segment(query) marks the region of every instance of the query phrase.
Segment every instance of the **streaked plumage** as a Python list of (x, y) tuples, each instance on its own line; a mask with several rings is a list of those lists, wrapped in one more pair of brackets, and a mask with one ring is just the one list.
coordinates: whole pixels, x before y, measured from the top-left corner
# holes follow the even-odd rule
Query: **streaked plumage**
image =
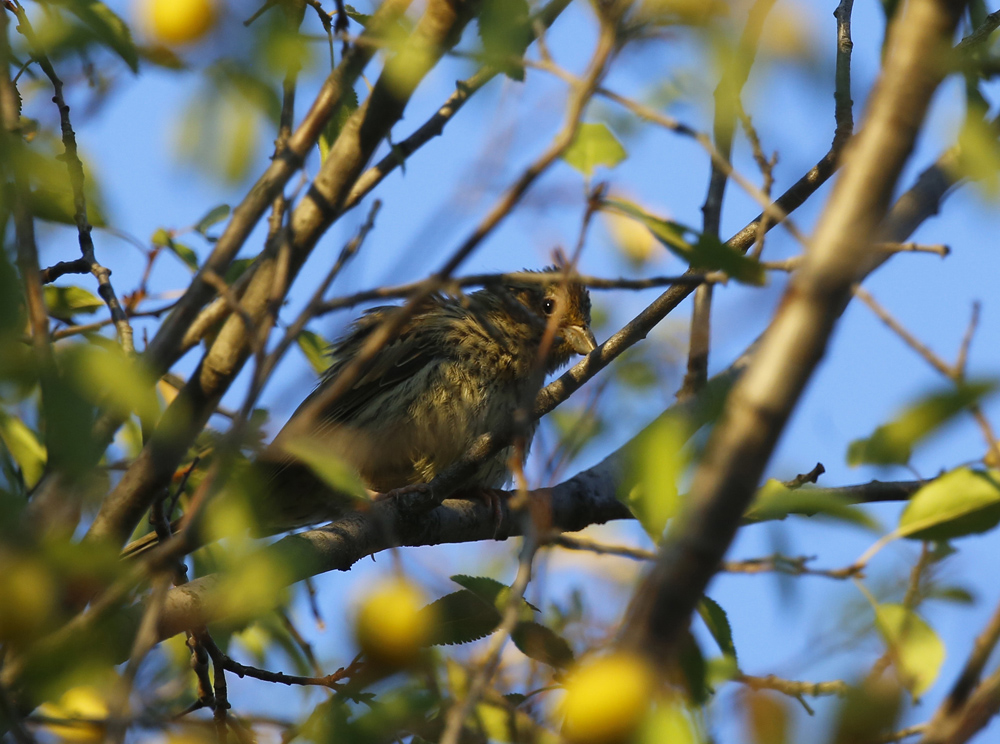
[[(519, 406), (528, 406), (547, 375), (566, 363), (574, 353), (587, 353), (597, 346), (590, 328), (590, 303), (588, 291), (576, 281), (567, 283), (562, 272), (549, 271), (545, 282), (522, 281), (490, 286), (462, 297), (433, 296), (405, 323), (396, 339), (381, 349), (363, 376), (323, 414), (322, 429), (314, 433), (328, 450), (356, 469), (367, 488), (382, 493), (429, 480), (463, 455), (478, 437), (507, 423)], [(308, 491), (320, 492), (313, 477), (287, 461), (277, 468), (267, 498), (281, 502), (268, 505), (291, 519), (273, 519), (287, 526), (318, 521), (313, 514)], [(306, 408), (357, 354), (373, 330), (400, 307), (377, 307), (367, 311), (331, 349), (332, 362), (317, 390), (299, 407)], [(488, 461), (466, 485), (471, 489), (500, 487), (509, 480), (509, 448)], [(556, 314), (556, 332), (544, 359), (538, 353), (551, 316)], [(281, 448), (280, 433), (273, 447)]]
[[(463, 456), (479, 436), (507, 425), (519, 407), (530, 406), (546, 375), (565, 364), (574, 353), (587, 354), (597, 346), (590, 328), (590, 301), (587, 289), (555, 269), (535, 273), (542, 281), (507, 281), (460, 297), (432, 296), (402, 327), (397, 337), (378, 352), (363, 375), (322, 414), (320, 427), (308, 436), (318, 439), (324, 449), (355, 470), (367, 488), (379, 493), (426, 482)], [(254, 498), (261, 533), (269, 534), (333, 519), (352, 506), (352, 500), (325, 485), (307, 466), (290, 458), (283, 445), (289, 437), (302, 435), (290, 422), (257, 460), (255, 480), (260, 487)], [(316, 390), (302, 403), (296, 415), (316, 398), (356, 356), (374, 329), (401, 308), (388, 306), (369, 309), (330, 349), (332, 362)], [(464, 491), (500, 488), (509, 478), (510, 448), (489, 459), (464, 486)], [(539, 353), (551, 319), (555, 330), (543, 358)], [(143, 551), (139, 540), (127, 549), (128, 555)], [(528, 431), (528, 445), (535, 429)]]

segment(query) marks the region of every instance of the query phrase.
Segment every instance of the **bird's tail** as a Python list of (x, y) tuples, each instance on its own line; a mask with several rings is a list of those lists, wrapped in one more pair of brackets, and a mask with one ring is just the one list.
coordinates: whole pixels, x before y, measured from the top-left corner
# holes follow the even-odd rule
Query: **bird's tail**
[[(261, 456), (248, 471), (250, 476), (244, 489), (237, 486), (238, 498), (244, 499), (253, 518), (252, 536), (258, 538), (270, 536), (298, 528), (335, 520), (355, 508), (359, 502), (344, 494), (336, 492), (303, 463), (289, 460), (273, 461)], [(185, 527), (185, 517), (178, 517), (171, 522), (171, 533), (175, 534), (182, 529), (194, 529), (193, 533), (186, 536), (186, 552), (193, 552), (211, 541), (203, 524)], [(122, 559), (136, 559), (148, 554), (161, 543), (155, 533), (150, 533), (128, 544), (121, 552)], [(224, 499), (228, 494), (220, 494)]]

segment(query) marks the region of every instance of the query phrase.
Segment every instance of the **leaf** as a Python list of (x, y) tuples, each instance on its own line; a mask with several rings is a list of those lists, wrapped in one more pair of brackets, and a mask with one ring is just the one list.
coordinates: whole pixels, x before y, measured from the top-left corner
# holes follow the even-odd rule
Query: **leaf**
[(511, 639), (517, 648), (528, 657), (557, 668), (566, 669), (574, 660), (574, 654), (568, 642), (549, 628), (536, 622), (520, 621), (515, 627), (511, 634)]
[(226, 219), (231, 214), (231, 207), (227, 204), (221, 204), (208, 211), (196, 224), (193, 229), (197, 232), (203, 235), (211, 227)]
[(636, 740), (637, 744), (702, 744), (704, 740), (698, 733), (692, 719), (696, 716), (680, 702), (681, 696), (665, 697), (645, 719)]
[(251, 258), (244, 258), (232, 261), (225, 274), (225, 280), (227, 284), (232, 285), (240, 278), (253, 263), (255, 259)]
[(500, 69), (510, 78), (519, 81), (524, 80), (524, 68), (520, 60), (534, 39), (531, 24), (530, 8), (526, 0), (485, 0), (480, 11), (478, 25), (479, 35), (483, 45), (484, 55), (487, 63)]
[(59, 286), (48, 284), (43, 289), (43, 296), (50, 315), (62, 319), (69, 319), (75, 314), (92, 314), (104, 306), (104, 302), (90, 291), (78, 286)]
[(440, 598), (422, 610), (436, 618), (435, 631), (429, 645), (452, 645), (472, 642), (488, 636), (499, 626), (502, 616), (493, 604), (486, 601), (469, 590), (464, 589)]
[(320, 152), (321, 162), (325, 162), (330, 151), (347, 121), (350, 117), (359, 107), (357, 92), (352, 88), (345, 92), (340, 103), (327, 122), (320, 135), (318, 142)]
[[(708, 667), (696, 638), (687, 630), (678, 641), (678, 666), (687, 684), (687, 690), (692, 701), (699, 705), (706, 702), (712, 693), (707, 677)], [(733, 661), (732, 666), (736, 666)]]
[[(471, 591), (485, 601), (490, 603), (500, 611), (504, 610), (509, 594), (510, 588), (501, 582), (488, 577), (461, 575), (452, 575), (451, 580)], [(522, 598), (523, 606), (532, 612), (540, 612), (540, 610)], [(533, 617), (529, 611), (527, 615), (522, 615), (522, 619), (529, 620)]]
[(625, 483), (619, 497), (629, 508), (653, 540), (659, 542), (668, 521), (677, 513), (680, 507), (678, 481), (687, 465), (687, 457), (684, 446), (691, 434), (687, 421), (674, 416), (660, 416), (641, 433), (632, 446), (633, 467), (628, 470), (638, 475), (637, 483)]
[(903, 681), (915, 699), (919, 698), (933, 686), (945, 657), (945, 647), (935, 631), (915, 612), (899, 604), (882, 604), (875, 607), (877, 627), (887, 643), (893, 648), (903, 675)]
[(612, 168), (627, 157), (627, 152), (607, 126), (602, 123), (582, 123), (573, 141), (563, 154), (562, 159), (574, 168), (589, 177), (597, 166), (604, 166)]
[(793, 490), (788, 488), (777, 480), (769, 479), (759, 490), (744, 517), (751, 521), (782, 520), (792, 514), (811, 516), (821, 515), (873, 530), (879, 530), (878, 522), (861, 509), (846, 503), (839, 497), (821, 490), (805, 487)]
[(336, 491), (359, 500), (368, 501), (367, 491), (357, 472), (321, 442), (310, 436), (304, 436), (290, 439), (283, 443), (283, 449), (290, 455), (305, 464), (322, 480)]
[(789, 734), (791, 713), (787, 699), (772, 692), (763, 690), (752, 692), (744, 697), (744, 701), (746, 717), (746, 725), (749, 730), (751, 744), (786, 744), (789, 740)]
[(1000, 478), (996, 471), (977, 471), (965, 468), (959, 468), (940, 477), (924, 486), (915, 493), (901, 514), (897, 530), (901, 536), (918, 540), (943, 540), (988, 531), (1000, 522)]
[(47, 458), (46, 448), (38, 439), (34, 433), (19, 419), (0, 411), (0, 438), (14, 460), (20, 468), (25, 485), (30, 489), (37, 484), (43, 474)]
[(725, 611), (713, 600), (707, 596), (703, 596), (698, 606), (698, 612), (723, 654), (730, 657), (736, 662), (738, 659), (732, 636), (732, 630)]
[(108, 349), (95, 347), (81, 348), (73, 357), (73, 369), (84, 391), (93, 402), (111, 407), (122, 414), (137, 413), (142, 421), (152, 423), (159, 417), (160, 409), (156, 394), (156, 381), (137, 361), (129, 358), (116, 346)]
[(997, 386), (996, 381), (975, 381), (956, 386), (951, 386), (946, 390), (929, 394), (912, 404), (891, 422), (878, 427), (870, 437), (853, 441), (849, 446), (847, 460), (849, 465), (872, 464), (881, 465), (906, 464), (910, 458), (914, 447), (967, 408), (995, 390)]
[[(67, 186), (65, 187), (49, 188), (45, 186), (40, 186), (33, 189), (29, 195), (29, 202), (33, 215), (39, 219), (74, 226), (76, 225), (74, 196), (72, 190)], [(104, 227), (108, 225), (102, 210), (98, 207), (98, 196), (89, 177), (85, 182), (86, 214), (89, 224), (94, 227)]]
[(331, 361), (327, 351), (330, 345), (326, 340), (312, 331), (302, 330), (296, 338), (296, 342), (317, 375), (323, 375), (330, 365)]
[(759, 286), (765, 283), (765, 272), (759, 261), (743, 254), (714, 237), (706, 235), (679, 223), (663, 219), (649, 213), (633, 203), (618, 199), (606, 199), (602, 204), (602, 209), (623, 214), (639, 221), (670, 251), (687, 262), (692, 269), (703, 271), (722, 271), (739, 282)]
[(93, 0), (74, 0), (65, 6), (88, 26), (98, 40), (118, 54), (133, 72), (137, 72), (139, 55), (127, 24), (104, 3)]
[(363, 27), (367, 27), (368, 24), (372, 16), (368, 14), (364, 14), (356, 11), (354, 7), (350, 5), (345, 5), (344, 7), (346, 15)]
[[(17, 332), (24, 327), (23, 310), (23, 298), (18, 276), (8, 259), (5, 251), (0, 251), (0, 343), (4, 342), (7, 335), (12, 332)], [(9, 349), (3, 349), (3, 354), (13, 356)], [(0, 218), (0, 229), (2, 229), (2, 218)], [(0, 368), (6, 366), (0, 363)]]
[(176, 242), (168, 231), (163, 228), (159, 228), (151, 238), (151, 242), (156, 245), (165, 247), (182, 261), (192, 272), (196, 272), (199, 267), (197, 256), (193, 249), (184, 244)]

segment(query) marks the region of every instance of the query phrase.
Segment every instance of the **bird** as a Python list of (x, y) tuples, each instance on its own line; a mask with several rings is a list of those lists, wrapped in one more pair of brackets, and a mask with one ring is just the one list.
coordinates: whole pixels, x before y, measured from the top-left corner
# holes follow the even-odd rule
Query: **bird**
[[(354, 360), (376, 329), (410, 311), (393, 339), (381, 347), (349, 389), (312, 415), (313, 426), (306, 436), (353, 471), (371, 494), (388, 494), (427, 483), (466, 454), (478, 437), (508, 427), (518, 409), (529, 408), (546, 377), (567, 363), (574, 354), (586, 355), (598, 347), (590, 323), (591, 304), (588, 289), (566, 269), (553, 266), (504, 276), (469, 294), (432, 294), (414, 308), (383, 306), (368, 309), (329, 349), (330, 364), (315, 390), (305, 399), (282, 430), (257, 458), (255, 479), (262, 485), (254, 500), (261, 534), (274, 534), (336, 518), (357, 504), (325, 483), (308, 464), (292, 455), (291, 441), (302, 436), (302, 426), (293, 426)], [(509, 482), (513, 446), (509, 446), (484, 461), (460, 486), (463, 493), (489, 492)], [(526, 457), (537, 424), (527, 425), (520, 451)]]

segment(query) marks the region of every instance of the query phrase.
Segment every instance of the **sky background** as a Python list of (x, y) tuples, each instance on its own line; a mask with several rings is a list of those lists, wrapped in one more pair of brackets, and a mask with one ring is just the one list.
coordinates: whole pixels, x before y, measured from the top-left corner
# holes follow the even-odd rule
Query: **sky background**
[[(531, 69), (524, 84), (498, 78), (474, 96), (441, 136), (424, 147), (375, 191), (385, 204), (364, 249), (336, 281), (334, 295), (417, 279), (438, 268), (527, 164), (545, 148), (561, 125), (566, 90), (563, 82)], [(101, 187), (111, 225), (146, 242), (158, 228), (191, 225), (216, 204), (236, 204), (266, 164), (273, 132), (261, 129), (259, 146), (246, 152), (248, 180), (225, 182), (178, 158), (177, 141), (193, 136), (181, 123), (201, 84), (199, 77), (145, 66), (137, 78), (119, 63), (111, 92), (98, 108), (87, 91), (72, 101), (78, 139)], [(946, 387), (942, 379), (857, 302), (846, 313), (766, 472), (784, 480), (823, 462), (825, 486), (915, 477), (905, 468), (850, 468), (845, 461), (849, 441), (865, 436), (928, 390)], [(913, 239), (952, 246), (951, 256), (897, 255), (865, 283), (874, 296), (936, 352), (953, 361), (976, 299), (983, 311), (969, 362), (971, 377), (1000, 376), (1000, 307), (995, 290), (1000, 268), (997, 197), (966, 185), (949, 196), (942, 217), (928, 220)], [(857, 636), (871, 621), (871, 610), (855, 585), (819, 578), (719, 575), (708, 591), (728, 612), (743, 672), (815, 680), (857, 677), (883, 651), (875, 640)], [(767, 152), (778, 150), (775, 191), (782, 192), (826, 152), (833, 134), (834, 0), (779, 1), (765, 34), (765, 53), (743, 96)], [(626, 124), (621, 110), (599, 100), (590, 107), (585, 120), (609, 122), (630, 155), (620, 166), (595, 175), (651, 211), (697, 228), (709, 173), (708, 157), (693, 141), (659, 129)], [(521, 205), (462, 267), (459, 274), (541, 267), (550, 262), (553, 248), (575, 246), (586, 188), (580, 173), (559, 162), (537, 182)], [(680, 33), (670, 40), (629, 49), (614, 66), (606, 87), (636, 99), (684, 98), (664, 110), (698, 129), (709, 130), (716, 70), (700, 45)], [(919, 609), (947, 644), (948, 654), (938, 682), (905, 725), (926, 719), (945, 693), (1000, 595), (997, 534), (959, 540), (959, 552), (940, 568), (946, 581), (973, 591), (972, 607), (930, 600)], [(597, 405), (606, 428), (569, 467), (567, 475), (594, 464), (633, 436), (672, 400), (683, 373), (689, 303), (685, 303), (644, 342), (661, 366), (661, 386), (632, 391), (611, 383)], [(742, 530), (728, 557), (815, 555), (819, 567), (841, 567), (854, 561), (878, 536), (862, 530), (795, 517)], [(566, 602), (573, 588), (582, 588), (595, 614), (612, 623), (640, 567), (624, 559), (560, 552), (543, 559), (539, 574), (546, 601)], [(327, 629), (316, 628), (305, 605), (297, 600), (294, 614), (329, 672), (352, 658), (343, 612), (377, 577), (395, 569), (394, 558), (359, 563), (349, 574), (325, 575), (316, 580)], [(766, 326), (785, 282), (774, 275), (765, 289), (724, 286), (715, 291), (711, 372), (723, 370)], [(400, 551), (397, 558), (435, 597), (453, 590), (450, 573), (487, 574), (509, 583), (515, 574), (515, 545), (486, 543)], [(952, 79), (936, 95), (930, 118), (900, 184), (905, 187), (952, 142), (964, 112), (963, 88)], [(624, 258), (603, 221), (595, 221), (579, 264), (584, 273), (614, 277), (681, 273), (684, 264), (664, 251), (641, 267)], [(879, 2), (858, 0), (854, 12), (853, 94), (857, 121), (877, 74), (884, 22)], [(923, 478), (982, 456), (985, 446), (970, 417), (963, 417), (916, 451), (912, 468)], [(326, 233), (302, 273), (281, 316), (291, 320), (368, 211), (372, 195)], [(593, 50), (595, 25), (588, 4), (576, 1), (557, 22), (547, 40), (556, 63), (579, 73)], [(294, 347), (267, 386), (260, 403), (271, 409), (273, 435), (315, 383), (315, 373)], [(421, 86), (392, 136), (401, 140), (424, 121), (474, 69), (470, 61), (446, 59)], [(299, 692), (249, 680), (231, 682), (234, 709), (296, 715), (306, 709)], [(239, 21), (252, 13), (253, 3), (231, 2), (220, 29), (203, 47), (181, 52), (197, 68), (223, 49), (243, 60), (252, 48)], [(134, 286), (145, 261), (133, 245), (99, 230), (95, 246), (120, 292)], [(902, 593), (887, 582), (906, 574), (919, 552), (919, 543), (895, 544), (875, 558), (865, 583), (880, 597)], [(606, 321), (595, 331), (601, 342), (656, 296), (650, 291), (594, 293)], [(743, 742), (730, 685), (717, 701), (712, 730), (719, 742)], [(758, 214), (754, 201), (729, 184), (722, 223), (725, 238)], [(43, 266), (76, 256), (74, 231), (45, 227), (40, 236)], [(164, 294), (188, 284), (190, 273), (168, 255), (158, 262), (151, 286)], [(637, 524), (619, 523), (589, 530), (593, 538), (651, 546)], [(764, 257), (773, 261), (798, 254), (799, 247), (780, 227), (768, 237)], [(806, 741), (834, 707), (817, 700), (815, 719), (798, 712), (794, 737)], [(326, 46), (315, 44), (316, 71), (300, 85), (298, 116), (321, 81)], [(829, 192), (829, 185), (793, 216), (798, 227), (810, 232)], [(328, 338), (336, 337), (356, 310), (322, 318), (310, 327)], [(735, 167), (760, 182), (744, 137), (737, 137)], [(868, 508), (888, 529), (894, 525), (900, 506), (885, 505)], [(808, 55), (809, 65), (781, 58), (781, 47), (790, 40)], [(54, 124), (54, 109), (40, 93), (31, 104), (36, 115)], [(238, 408), (247, 381), (244, 373), (223, 403)], [(182, 239), (204, 259), (210, 246), (194, 236)], [(131, 3), (108, 2), (126, 18), (137, 18)], [(567, 405), (590, 400), (597, 378)], [(253, 255), (263, 243), (258, 229), (243, 255)], [(191, 353), (175, 367), (184, 375), (198, 358)], [(996, 722), (978, 740), (991, 742), (1000, 732)], [(554, 438), (543, 425), (536, 451)], [(306, 31), (320, 32), (314, 16), (307, 13)], [(1000, 423), (1000, 406), (992, 400), (987, 412)], [(713, 644), (695, 623), (707, 654)]]

